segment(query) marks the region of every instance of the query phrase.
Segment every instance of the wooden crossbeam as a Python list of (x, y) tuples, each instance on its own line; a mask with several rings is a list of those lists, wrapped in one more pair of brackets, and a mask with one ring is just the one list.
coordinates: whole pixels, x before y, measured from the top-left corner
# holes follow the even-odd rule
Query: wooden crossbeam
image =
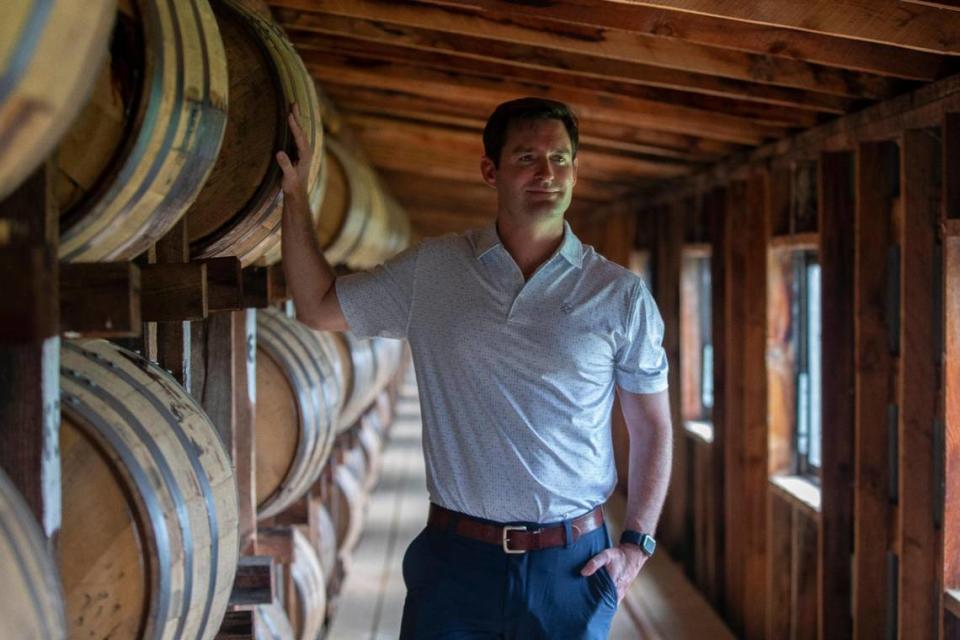
[(449, 96), (452, 92), (480, 100), (487, 100), (491, 109), (500, 102), (526, 95), (536, 96), (567, 102), (579, 112), (596, 119), (743, 144), (758, 144), (766, 138), (781, 138), (785, 131), (781, 128), (756, 123), (746, 119), (681, 106), (667, 105), (650, 100), (618, 96), (600, 96), (590, 91), (569, 87), (554, 87), (463, 73), (452, 73), (422, 68), (415, 65), (385, 62), (352, 65), (349, 57), (327, 54), (322, 62), (312, 59), (307, 61), (308, 70), (321, 84), (329, 80), (363, 87), (395, 89), (414, 93), (426, 97)]
[[(354, 121), (365, 116), (381, 116), (446, 125), (482, 127), (492, 110), (489, 101), (455, 103), (438, 99), (431, 99), (404, 92), (342, 85), (326, 81), (323, 88), (349, 113), (348, 118)], [(737, 150), (737, 145), (686, 135), (634, 127), (628, 125), (594, 120), (579, 114), (581, 141), (591, 140), (596, 146), (658, 156), (701, 162), (716, 160)]]
[(548, 6), (511, 2), (507, 0), (443, 0), (467, 6), (480, 6), (489, 10), (516, 15), (529, 15), (668, 38), (675, 38), (698, 44), (742, 51), (765, 57), (783, 57), (833, 67), (928, 82), (944, 75), (947, 60), (939, 55), (870, 42), (833, 37), (811, 32), (706, 15), (607, 0), (552, 0)]
[[(469, 69), (462, 61), (471, 60), (476, 70), (483, 70), (486, 64), (488, 72), (511, 77), (523, 77), (515, 71), (502, 70), (503, 63), (509, 62), (511, 67), (532, 70), (544, 74), (541, 81), (559, 84), (568, 84), (592, 79), (644, 86), (649, 97), (655, 87), (662, 101), (678, 103), (691, 100), (688, 94), (668, 92), (676, 90), (822, 112), (842, 113), (850, 109), (851, 100), (839, 96), (726, 78), (651, 65), (638, 61), (618, 60), (515, 43), (402, 25), (388, 25), (377, 21), (324, 14), (312, 14), (299, 20), (307, 26), (300, 26), (295, 22), (286, 27), (299, 51), (303, 52), (318, 47), (328, 50), (342, 44), (360, 43), (369, 54), (374, 43), (405, 47), (417, 53), (424, 64), (437, 62)], [(607, 90), (621, 94), (627, 90), (610, 85)]]
[[(815, 111), (787, 106), (643, 85), (602, 78), (579, 76), (567, 72), (515, 64), (511, 61), (481, 60), (448, 52), (427, 51), (378, 43), (332, 35), (325, 35), (321, 38), (310, 36), (297, 42), (306, 62), (319, 61), (322, 65), (329, 55), (348, 56), (350, 60), (375, 60), (407, 64), (423, 68), (488, 77), (559, 88), (570, 88), (589, 91), (601, 95), (619, 96), (661, 104), (662, 108), (678, 107), (723, 114), (777, 127), (810, 127), (819, 120)], [(843, 111), (838, 106), (831, 109), (834, 114)]]
[[(760, 3), (746, 3), (735, 0), (628, 0), (629, 5), (653, 7), (778, 27), (786, 27), (814, 33), (898, 46), (935, 53), (960, 55), (960, 15), (921, 5), (908, 5), (898, 0), (872, 0), (868, 3), (851, 0), (837, 0), (821, 3), (796, 2), (792, 0), (770, 0)], [(611, 3), (594, 2), (595, 5)]]
[[(442, 128), (393, 120), (384, 120), (360, 131), (361, 140), (377, 139), (382, 142), (389, 142), (401, 145), (409, 143), (426, 148), (437, 148), (462, 155), (474, 165), (478, 166), (479, 159), (483, 154), (481, 132), (449, 128)], [(581, 145), (578, 151), (579, 169), (581, 177), (608, 182), (614, 182), (624, 179), (628, 180), (634, 176), (653, 177), (671, 177), (689, 172), (688, 166), (682, 163), (644, 157), (612, 153)]]
[(886, 78), (813, 65), (800, 60), (751, 54), (729, 49), (724, 50), (676, 39), (662, 38), (617, 30), (583, 26), (529, 17), (507, 16), (406, 2), (390, 2), (382, 0), (271, 0), (275, 7), (300, 10), (301, 14), (279, 13), (287, 28), (308, 26), (311, 11), (450, 32), (454, 34), (489, 38), (532, 46), (623, 60), (642, 60), (645, 64), (729, 78), (851, 97), (881, 98), (892, 94), (895, 86)]

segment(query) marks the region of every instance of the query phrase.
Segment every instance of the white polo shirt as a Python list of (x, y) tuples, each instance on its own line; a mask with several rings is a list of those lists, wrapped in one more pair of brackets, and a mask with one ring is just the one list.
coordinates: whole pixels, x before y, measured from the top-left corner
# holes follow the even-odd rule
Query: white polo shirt
[(560, 248), (527, 280), (500, 241), (495, 226), (426, 240), (373, 270), (338, 278), (335, 285), (344, 315), (355, 335), (409, 339), (417, 377), (423, 418), (423, 443), (430, 499), (443, 507), (499, 522), (550, 522), (576, 516), (606, 501), (617, 483), (609, 424), (615, 384), (632, 393), (657, 393), (667, 388), (667, 359), (662, 347), (663, 323), (652, 297), (639, 277), (582, 245), (567, 223)]

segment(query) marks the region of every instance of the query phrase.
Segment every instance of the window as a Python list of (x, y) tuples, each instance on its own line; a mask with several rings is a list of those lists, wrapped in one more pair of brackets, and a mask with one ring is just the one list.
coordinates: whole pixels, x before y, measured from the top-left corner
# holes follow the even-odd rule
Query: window
[(711, 421), (714, 401), (713, 392), (713, 355), (711, 303), (711, 262), (709, 246), (685, 247), (682, 261), (681, 284), (681, 366), (683, 419), (688, 420)]
[(797, 329), (794, 333), (796, 359), (796, 393), (795, 444), (797, 472), (802, 475), (816, 475), (821, 467), (821, 418), (820, 405), (821, 376), (820, 269), (815, 251), (801, 251), (793, 254), (793, 269), (791, 305), (792, 325)]

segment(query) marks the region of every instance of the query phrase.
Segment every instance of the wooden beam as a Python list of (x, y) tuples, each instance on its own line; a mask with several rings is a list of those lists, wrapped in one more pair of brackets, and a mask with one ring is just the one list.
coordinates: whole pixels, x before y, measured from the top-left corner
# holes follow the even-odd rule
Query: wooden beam
[(852, 630), (851, 599), (851, 558), (853, 551), (854, 449), (855, 434), (854, 295), (854, 252), (855, 248), (854, 167), (852, 154), (844, 152), (822, 154), (818, 167), (820, 248), (819, 259), (821, 270), (821, 323), (823, 328), (821, 342), (821, 424), (827, 425), (821, 436), (821, 515), (819, 522), (818, 578), (819, 582), (819, 637), (850, 637)]
[(724, 442), (727, 438), (726, 419), (727, 385), (725, 360), (727, 356), (726, 327), (726, 260), (729, 228), (726, 223), (728, 201), (726, 191), (717, 189), (707, 194), (704, 201), (710, 232), (711, 256), (711, 335), (713, 350), (713, 374), (714, 402), (712, 411), (713, 441), (711, 448), (711, 469), (710, 488), (714, 522), (714, 555), (713, 604), (718, 610), (722, 610), (724, 597), (726, 564), (725, 555), (725, 540), (726, 532), (725, 511), (726, 462)]
[(919, 5), (909, 7), (897, 0), (872, 0), (868, 5), (852, 0), (835, 0), (829, 3), (797, 3), (790, 0), (772, 0), (759, 4), (738, 2), (734, 0), (628, 0), (631, 5), (654, 7), (778, 27), (785, 27), (820, 34), (893, 45), (932, 53), (960, 54), (960, 17), (953, 13)]
[[(151, 323), (155, 327), (157, 355), (156, 360), (161, 367), (169, 371), (181, 384), (185, 389), (191, 389), (191, 381), (190, 322), (183, 318), (179, 320)], [(154, 252), (157, 264), (172, 266), (189, 262), (189, 246), (185, 219), (181, 219), (167, 234), (156, 243)], [(199, 317), (206, 317), (206, 304), (205, 265), (200, 265), (202, 273), (197, 274), (196, 269), (187, 272), (193, 274), (192, 284), (195, 297), (198, 293), (202, 300), (199, 306)], [(144, 265), (142, 272), (143, 295), (148, 297), (147, 284), (148, 279), (146, 271), (153, 265)], [(144, 319), (149, 321), (149, 314), (144, 314)], [(178, 285), (172, 285), (178, 291)], [(202, 281), (198, 285), (197, 278)], [(194, 304), (194, 312), (198, 308)]]
[(894, 142), (859, 144), (856, 159), (856, 204), (854, 238), (856, 245), (855, 284), (854, 299), (856, 319), (854, 340), (856, 377), (855, 402), (855, 435), (856, 443), (854, 511), (853, 600), (853, 637), (862, 640), (890, 637), (886, 626), (888, 617), (890, 580), (887, 569), (887, 553), (893, 550), (892, 526), (893, 510), (889, 489), (890, 479), (888, 428), (888, 407), (896, 401), (894, 390), (895, 364), (889, 348), (886, 306), (888, 252), (895, 241), (892, 223), (892, 200), (899, 187), (898, 150)]
[(776, 86), (650, 65), (643, 62), (611, 59), (516, 43), (403, 25), (389, 25), (376, 21), (325, 14), (312, 14), (286, 27), (300, 53), (347, 45), (345, 52), (356, 52), (359, 46), (372, 55), (378, 45), (392, 45), (394, 50), (383, 49), (383, 54), (396, 56), (403, 48), (423, 64), (448, 66), (468, 70), (486, 70), (492, 74), (518, 78), (532, 77), (518, 69), (539, 71), (543, 82), (558, 84), (597, 81), (608, 82), (587, 84), (585, 88), (604, 87), (604, 91), (631, 95), (629, 86), (640, 86), (660, 89), (656, 94), (648, 91), (632, 95), (657, 98), (665, 102), (695, 106), (690, 93), (820, 112), (843, 113), (852, 107), (852, 99), (829, 94)]
[(782, 57), (810, 63), (914, 80), (929, 81), (945, 75), (945, 59), (938, 55), (869, 42), (827, 36), (800, 30), (706, 15), (604, 0), (552, 0), (548, 6), (511, 2), (507, 0), (451, 0), (458, 4), (479, 6), (502, 13), (529, 15), (668, 38), (675, 38), (698, 44), (747, 52), (763, 57)]
[(753, 600), (753, 594), (762, 593), (766, 585), (766, 545), (768, 468), (766, 358), (766, 271), (768, 230), (767, 225), (768, 213), (766, 209), (768, 182), (768, 173), (756, 173), (747, 181), (746, 190), (744, 226), (740, 231), (745, 237), (743, 278), (740, 282), (743, 308), (744, 338), (742, 345), (744, 369), (739, 373), (743, 378), (743, 412), (742, 439), (739, 443), (742, 469), (738, 515), (745, 523), (744, 537), (734, 542), (743, 545), (744, 631), (746, 639), (762, 638), (765, 630), (765, 603), (761, 600)]
[[(434, 126), (391, 119), (381, 119), (367, 122), (360, 126), (358, 136), (364, 144), (375, 139), (378, 143), (398, 146), (409, 145), (438, 152), (450, 152), (461, 154), (478, 168), (477, 173), (479, 178), (479, 158), (483, 156), (482, 131), (474, 131), (458, 128)], [(689, 172), (688, 166), (680, 162), (659, 158), (652, 158), (605, 151), (588, 145), (581, 145), (578, 151), (579, 173), (582, 178), (611, 182), (628, 181), (634, 177), (671, 177)]]
[[(945, 348), (944, 361), (946, 450), (945, 455), (946, 483), (944, 525), (944, 572), (945, 588), (960, 589), (960, 237), (947, 237), (944, 242), (944, 276)], [(956, 176), (947, 176), (947, 180), (957, 180)], [(956, 613), (960, 618), (960, 607)]]
[(61, 331), (70, 336), (97, 337), (132, 337), (140, 334), (142, 330), (140, 288), (140, 269), (133, 263), (127, 262), (107, 263), (64, 263), (60, 265), (60, 315)]
[[(460, 95), (428, 98), (405, 92), (343, 85), (328, 80), (324, 85), (324, 90), (354, 117), (365, 115), (382, 116), (447, 125), (466, 126), (479, 122), (481, 127), (493, 111), (488, 100), (468, 102)], [(597, 139), (597, 146), (608, 146), (634, 152), (699, 162), (715, 160), (740, 148), (732, 144), (687, 135), (634, 127), (623, 124), (590, 119), (581, 113), (579, 118), (581, 139), (586, 142), (591, 135)]]
[(61, 524), (61, 484), (59, 448), (60, 404), (59, 368), (60, 364), (58, 265), (56, 260), (58, 237), (57, 213), (52, 193), (52, 171), (48, 162), (44, 164), (0, 203), (0, 227), (6, 234), (0, 254), (6, 281), (0, 340), (0, 465), (22, 495), (49, 542), (55, 544)]
[[(681, 317), (680, 296), (684, 213), (680, 202), (674, 207), (661, 209), (656, 220), (657, 238), (654, 255), (654, 294), (666, 328), (663, 338), (663, 347), (670, 364), (669, 385), (671, 389), (680, 389), (680, 333)], [(688, 460), (680, 393), (670, 393), (670, 405), (673, 428), (673, 459), (668, 497), (660, 525), (663, 537), (672, 556), (679, 558), (689, 557), (692, 550), (692, 532), (689, 527), (689, 515), (690, 501), (687, 491), (687, 476)]]
[(200, 263), (158, 263), (144, 266), (141, 270), (142, 286), (141, 290), (142, 316), (145, 321), (156, 322), (194, 321), (205, 319), (208, 314), (206, 264)]
[(743, 302), (745, 289), (744, 282), (746, 266), (746, 235), (741, 231), (747, 227), (746, 202), (746, 184), (740, 180), (731, 184), (727, 192), (726, 212), (723, 234), (727, 241), (723, 249), (723, 308), (717, 311), (723, 315), (723, 332), (714, 337), (716, 341), (722, 341), (723, 359), (718, 361), (722, 371), (722, 421), (724, 432), (722, 439), (714, 441), (720, 445), (726, 474), (723, 517), (725, 525), (725, 574), (723, 609), (733, 632), (740, 637), (743, 633), (746, 603), (744, 597), (744, 568), (746, 524), (742, 510), (744, 475), (743, 469), (744, 405), (743, 398), (745, 363), (743, 346), (746, 328)]
[(571, 87), (555, 87), (463, 73), (449, 73), (407, 64), (384, 62), (360, 64), (346, 56), (327, 54), (322, 61), (310, 58), (306, 67), (321, 84), (330, 81), (371, 88), (385, 88), (411, 92), (426, 97), (447, 97), (454, 95), (487, 101), (491, 110), (498, 103), (524, 95), (537, 96), (569, 103), (574, 111), (601, 120), (743, 144), (759, 144), (764, 138), (779, 138), (786, 132), (781, 128), (756, 123), (743, 119), (681, 106), (666, 106), (655, 101), (621, 96), (598, 95), (590, 91)]
[(906, 130), (901, 147), (901, 191), (904, 208), (900, 242), (902, 247), (900, 353), (899, 399), (900, 413), (899, 489), (900, 581), (899, 631), (902, 637), (937, 637), (943, 592), (942, 569), (939, 563), (942, 534), (934, 521), (943, 504), (938, 504), (939, 493), (933, 470), (937, 469), (935, 445), (935, 423), (938, 417), (938, 337), (933, 333), (940, 321), (933, 316), (936, 309), (933, 287), (919, 285), (934, 282), (941, 265), (935, 263), (935, 231), (939, 216), (940, 192), (940, 141), (931, 130)]
[[(541, 68), (533, 68), (508, 61), (481, 60), (448, 52), (425, 51), (324, 34), (307, 47), (299, 47), (304, 60), (309, 64), (315, 60), (323, 64), (331, 55), (346, 56), (351, 60), (369, 61), (376, 60), (393, 63), (401, 63), (448, 72), (490, 77), (557, 88), (569, 88), (589, 91), (598, 95), (618, 96), (659, 103), (665, 108), (678, 107), (725, 114), (731, 117), (748, 119), (756, 123), (777, 127), (806, 128), (818, 123), (818, 113), (812, 110), (722, 96), (708, 95), (667, 88), (653, 87), (610, 79), (579, 76), (563, 71)], [(834, 114), (842, 112), (835, 108)]]
[(301, 14), (280, 14), (286, 26), (300, 28), (309, 21), (309, 13), (323, 13), (443, 31), (461, 35), (490, 38), (537, 47), (623, 60), (642, 60), (645, 64), (753, 82), (758, 82), (850, 97), (881, 98), (892, 94), (892, 85), (886, 78), (856, 74), (784, 58), (751, 54), (729, 49), (723, 50), (677, 39), (663, 38), (613, 29), (605, 29), (527, 17), (508, 16), (447, 7), (434, 7), (405, 2), (401, 3), (381, 0), (272, 0), (275, 7), (301, 10)]

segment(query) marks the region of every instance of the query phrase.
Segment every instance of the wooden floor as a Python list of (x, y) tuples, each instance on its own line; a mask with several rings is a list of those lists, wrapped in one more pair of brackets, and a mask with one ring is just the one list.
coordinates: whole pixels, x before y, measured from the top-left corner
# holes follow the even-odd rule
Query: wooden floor
[[(383, 457), (381, 478), (368, 503), (364, 532), (355, 552), (328, 638), (332, 640), (385, 640), (398, 638), (405, 589), (401, 573), (401, 560), (408, 544), (424, 526), (428, 507), (420, 433), (421, 427), (419, 405), (411, 372), (400, 395), (397, 419)], [(658, 554), (645, 568), (631, 592), (618, 608), (609, 637), (613, 639), (702, 639), (721, 640), (734, 637), (674, 563), (664, 554)], [(622, 518), (623, 500), (615, 496), (607, 505), (607, 515), (618, 537), (617, 524)]]

